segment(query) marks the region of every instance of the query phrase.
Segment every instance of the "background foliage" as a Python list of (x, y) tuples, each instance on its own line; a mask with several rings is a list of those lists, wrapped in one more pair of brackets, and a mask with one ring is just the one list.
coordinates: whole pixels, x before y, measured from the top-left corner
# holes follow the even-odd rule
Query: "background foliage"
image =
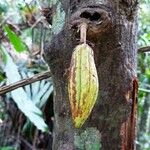
[[(150, 150), (150, 54), (148, 51), (147, 53), (143, 53), (138, 55), (138, 70), (137, 70), (139, 82), (139, 89), (138, 108), (138, 129), (137, 148), (140, 150)], [(140, 5), (139, 12), (139, 28), (138, 43), (138, 47), (150, 46), (150, 20), (149, 16), (150, 12), (150, 0), (143, 0)]]
[[(0, 86), (6, 85), (32, 76), (37, 73), (44, 71), (48, 69), (42, 57), (43, 43), (49, 39), (51, 34), (50, 25), (45, 20), (40, 9), (39, 0), (2, 0), (0, 3)], [(37, 148), (50, 149), (52, 140), (51, 135), (53, 117), (52, 94), (53, 88), (51, 79), (39, 81), (1, 96), (0, 101), (0, 150), (28, 149), (26, 150)], [(138, 125), (137, 148), (140, 150), (150, 150), (150, 53), (138, 53), (138, 65), (137, 70), (139, 82), (140, 83), (139, 90), (138, 113)], [(138, 47), (148, 46), (150, 42), (150, 0), (141, 0), (139, 7), (139, 19), (138, 42)], [(43, 3), (50, 7), (50, 0), (45, 1)]]

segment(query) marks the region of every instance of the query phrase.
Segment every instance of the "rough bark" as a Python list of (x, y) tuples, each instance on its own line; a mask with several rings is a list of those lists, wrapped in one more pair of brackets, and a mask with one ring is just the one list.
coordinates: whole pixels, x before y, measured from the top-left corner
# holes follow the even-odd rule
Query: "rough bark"
[[(52, 39), (49, 45), (45, 46), (45, 58), (49, 64), (53, 79), (55, 91), (54, 98), (54, 114), (55, 112), (53, 150), (62, 150), (93, 149), (98, 150), (101, 143), (101, 150), (133, 150), (134, 148), (136, 111), (136, 94), (137, 90), (136, 71), (136, 59), (137, 49), (136, 45), (137, 27), (137, 0), (71, 0), (60, 0), (52, 4), (55, 12), (54, 14), (52, 29), (53, 32)], [(78, 129), (75, 129), (72, 123), (67, 88), (68, 81), (66, 72), (69, 67), (72, 53), (74, 48), (79, 42), (79, 35), (77, 32), (77, 25), (84, 21), (87, 22), (89, 26), (87, 34), (87, 40), (94, 50), (95, 60), (98, 73), (100, 87), (97, 102), (90, 116), (82, 128)], [(60, 14), (59, 20), (63, 19), (65, 13), (65, 18), (59, 27), (54, 18)]]

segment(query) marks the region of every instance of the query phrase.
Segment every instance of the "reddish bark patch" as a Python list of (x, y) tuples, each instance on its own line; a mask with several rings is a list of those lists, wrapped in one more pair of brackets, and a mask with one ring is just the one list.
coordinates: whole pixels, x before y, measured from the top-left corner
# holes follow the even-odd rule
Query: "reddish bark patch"
[(122, 125), (120, 132), (122, 139), (122, 149), (120, 150), (134, 150), (135, 148), (135, 144), (136, 128), (136, 124), (137, 108), (137, 101), (138, 85), (138, 81), (136, 77), (133, 80), (133, 89), (131, 94), (132, 96), (132, 100), (131, 113), (127, 121), (124, 123)]

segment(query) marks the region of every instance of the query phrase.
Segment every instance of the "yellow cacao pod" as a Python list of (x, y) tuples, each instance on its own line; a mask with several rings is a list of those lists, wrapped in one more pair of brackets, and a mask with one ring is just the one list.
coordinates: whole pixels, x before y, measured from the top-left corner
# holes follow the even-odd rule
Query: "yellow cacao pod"
[(98, 94), (99, 87), (98, 78), (97, 72), (94, 60), (94, 56), (92, 48), (89, 45), (85, 44), (81, 44), (77, 46), (76, 47), (72, 55), (70, 67), (69, 77), (68, 88), (69, 99), (71, 108), (72, 116), (73, 121), (76, 128), (80, 128), (84, 123), (90, 114), (93, 108), (97, 98)]

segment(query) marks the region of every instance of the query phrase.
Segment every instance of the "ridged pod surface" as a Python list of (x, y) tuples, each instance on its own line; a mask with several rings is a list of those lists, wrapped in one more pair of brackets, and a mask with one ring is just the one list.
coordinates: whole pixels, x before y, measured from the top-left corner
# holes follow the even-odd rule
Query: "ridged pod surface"
[(90, 114), (93, 108), (97, 98), (98, 94), (99, 87), (98, 78), (97, 72), (94, 60), (94, 56), (92, 48), (89, 45), (85, 44), (81, 44), (75, 47), (72, 57), (70, 67), (69, 78), (68, 89), (69, 99), (71, 107), (72, 117), (74, 124), (75, 127), (78, 128), (82, 127), (82, 126)]

